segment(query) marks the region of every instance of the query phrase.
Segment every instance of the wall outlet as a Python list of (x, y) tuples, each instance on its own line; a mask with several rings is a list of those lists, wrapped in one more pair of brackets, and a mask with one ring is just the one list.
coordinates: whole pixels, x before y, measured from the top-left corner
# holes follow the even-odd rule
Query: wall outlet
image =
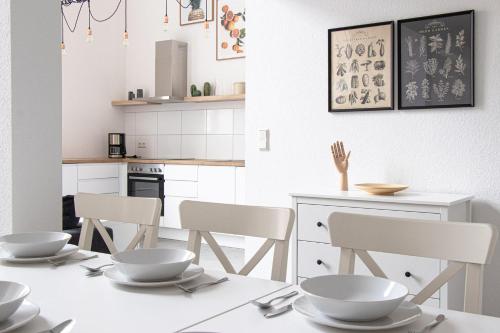
[(142, 149), (146, 149), (147, 147), (146, 142), (137, 142), (137, 148)]
[(258, 149), (263, 150), (269, 150), (269, 129), (260, 129), (258, 132)]

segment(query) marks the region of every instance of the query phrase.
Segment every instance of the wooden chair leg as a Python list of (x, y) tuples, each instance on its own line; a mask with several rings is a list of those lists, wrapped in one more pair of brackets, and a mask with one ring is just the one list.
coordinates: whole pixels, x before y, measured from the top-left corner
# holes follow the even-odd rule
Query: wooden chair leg
[(80, 234), (79, 244), (79, 248), (83, 250), (87, 250), (90, 251), (92, 246), (92, 242), (94, 229), (94, 225), (90, 218), (84, 218), (82, 225), (81, 236)]
[(355, 254), (353, 250), (351, 249), (345, 248), (341, 248), (340, 258), (339, 269), (339, 274), (344, 275), (349, 275), (354, 273)]
[(271, 279), (277, 281), (285, 282), (286, 278), (288, 258), (288, 253), (289, 241), (275, 241), (275, 246), (274, 250), (273, 263)]
[(464, 312), (479, 314), (483, 313), (482, 312), (482, 303), (483, 281), (483, 277), (484, 269), (483, 265), (475, 264), (467, 263), (466, 268), (464, 304)]
[(201, 243), (201, 235), (199, 231), (194, 230), (190, 230), (189, 233), (188, 240), (187, 249), (192, 252), (195, 253), (195, 258), (193, 261), (194, 264), (199, 264), (200, 251)]

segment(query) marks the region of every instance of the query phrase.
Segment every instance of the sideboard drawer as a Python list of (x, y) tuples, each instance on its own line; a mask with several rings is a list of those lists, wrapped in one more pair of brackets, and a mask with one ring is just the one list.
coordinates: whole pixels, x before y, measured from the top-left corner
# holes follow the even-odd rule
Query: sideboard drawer
[[(401, 283), (407, 286), (411, 294), (416, 294), (440, 273), (440, 263), (438, 259), (433, 259), (376, 252), (369, 252), (387, 276), (390, 279)], [(298, 241), (298, 251), (300, 254), (298, 257), (298, 276), (308, 278), (321, 275), (332, 274), (338, 274), (338, 268), (340, 249), (327, 244), (317, 243), (305, 241)], [(366, 275), (372, 276), (372, 274), (358, 256), (355, 261), (355, 274)], [(406, 271), (410, 273), (410, 278), (405, 275)], [(439, 292), (432, 296), (438, 298)]]
[(316, 242), (330, 243), (330, 238), (328, 230), (328, 218), (331, 213), (338, 212), (382, 216), (395, 217), (410, 218), (430, 220), (440, 220), (440, 214), (419, 212), (404, 211), (381, 209), (350, 207), (322, 205), (298, 204), (298, 239)]

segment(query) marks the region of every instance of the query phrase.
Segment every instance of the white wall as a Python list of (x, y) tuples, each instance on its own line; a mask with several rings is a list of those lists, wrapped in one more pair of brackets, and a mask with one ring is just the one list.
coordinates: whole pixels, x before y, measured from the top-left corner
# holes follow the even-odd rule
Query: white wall
[(12, 170), (12, 153), (11, 144), (12, 146), (11, 129), (12, 124), (11, 115), (11, 49), (10, 45), (11, 39), (10, 14), (10, 0), (0, 0), (0, 36), (4, 36), (0, 40), (0, 76), (2, 79), (0, 81), (0, 159), (3, 163), (0, 163), (0, 203), (0, 234), (4, 234), (10, 232), (11, 228), (12, 210), (12, 178), (11, 174)]
[(1, 96), (2, 110), (1, 114), (0, 155), (2, 162), (0, 177), (2, 181), (0, 192), (2, 203), (0, 222), (0, 232), (16, 232), (32, 230), (60, 230), (61, 225), (61, 64), (58, 33), (59, 5), (50, 0), (32, 2), (14, 1), (3, 1), (0, 4), (2, 18), (0, 28), (2, 32), (1, 57), (1, 72), (2, 76)]
[[(124, 120), (123, 113), (120, 109), (111, 107), (111, 100), (125, 98), (125, 64), (126, 48), (122, 44), (122, 36), (124, 28), (123, 11), (123, 4), (114, 17), (103, 23), (91, 23), (94, 36), (94, 43), (86, 43), (88, 12), (85, 3), (75, 33), (70, 33), (65, 26), (65, 41), (67, 53), (62, 59), (62, 68), (63, 96), (62, 100), (63, 110), (63, 146), (62, 153), (65, 158), (76, 157), (98, 157), (107, 156), (107, 132), (124, 132)], [(94, 1), (92, 6), (94, 15), (98, 18), (106, 18), (116, 7), (116, 1)], [(75, 4), (64, 8), (70, 24), (74, 24), (79, 5)]]
[(152, 97), (154, 93), (154, 75), (155, 41), (171, 39), (188, 42), (188, 87), (193, 83), (200, 89), (204, 81), (216, 83), (223, 87), (217, 91), (217, 94), (232, 94), (232, 82), (245, 81), (245, 59), (236, 59), (221, 61), (216, 61), (215, 35), (216, 31), (215, 22), (210, 22), (210, 30), (209, 37), (205, 38), (203, 23), (180, 27), (179, 22), (179, 6), (175, 1), (169, 0), (169, 28), (167, 32), (163, 31), (163, 18), (165, 10), (165, 0), (150, 0), (146, 1), (134, 0), (128, 0), (129, 14), (130, 45), (127, 52), (126, 66), (127, 70), (126, 89), (134, 91), (138, 88), (144, 88)]
[[(247, 201), (260, 204), (290, 206), (289, 193), (295, 191), (321, 192), (339, 188), (338, 177), (331, 160), (329, 145), (333, 140), (341, 139), (352, 152), (350, 163), (350, 182), (388, 181), (410, 184), (411, 191), (426, 191), (474, 194), (473, 221), (490, 222), (500, 227), (500, 159), (498, 149), (500, 143), (499, 85), (500, 64), (497, 59), (500, 49), (498, 34), (500, 30), (500, 2), (496, 0), (412, 1), (390, 0), (321, 0), (313, 2), (296, 0), (276, 0), (272, 1), (249, 1), (247, 11), (249, 36), (247, 61), (246, 152)], [(328, 74), (327, 69), (327, 29), (338, 27), (457, 11), (467, 9), (476, 9), (476, 70), (477, 106), (473, 108), (432, 110), (340, 113), (328, 114), (327, 109)], [(484, 311), (488, 314), (500, 316), (500, 246), (492, 263), (486, 270)], [(271, 149), (266, 153), (256, 149), (258, 128), (269, 128)], [(261, 22), (273, 22), (272, 29)], [(277, 12), (284, 19), (276, 19)]]

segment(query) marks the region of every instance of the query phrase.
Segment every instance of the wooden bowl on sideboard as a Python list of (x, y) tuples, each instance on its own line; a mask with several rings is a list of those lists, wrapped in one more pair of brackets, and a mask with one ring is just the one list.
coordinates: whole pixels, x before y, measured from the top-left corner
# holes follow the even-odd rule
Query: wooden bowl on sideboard
[(398, 184), (371, 183), (362, 183), (358, 184), (355, 184), (355, 187), (370, 194), (377, 195), (392, 195), (397, 192), (404, 190), (408, 188), (408, 185)]

